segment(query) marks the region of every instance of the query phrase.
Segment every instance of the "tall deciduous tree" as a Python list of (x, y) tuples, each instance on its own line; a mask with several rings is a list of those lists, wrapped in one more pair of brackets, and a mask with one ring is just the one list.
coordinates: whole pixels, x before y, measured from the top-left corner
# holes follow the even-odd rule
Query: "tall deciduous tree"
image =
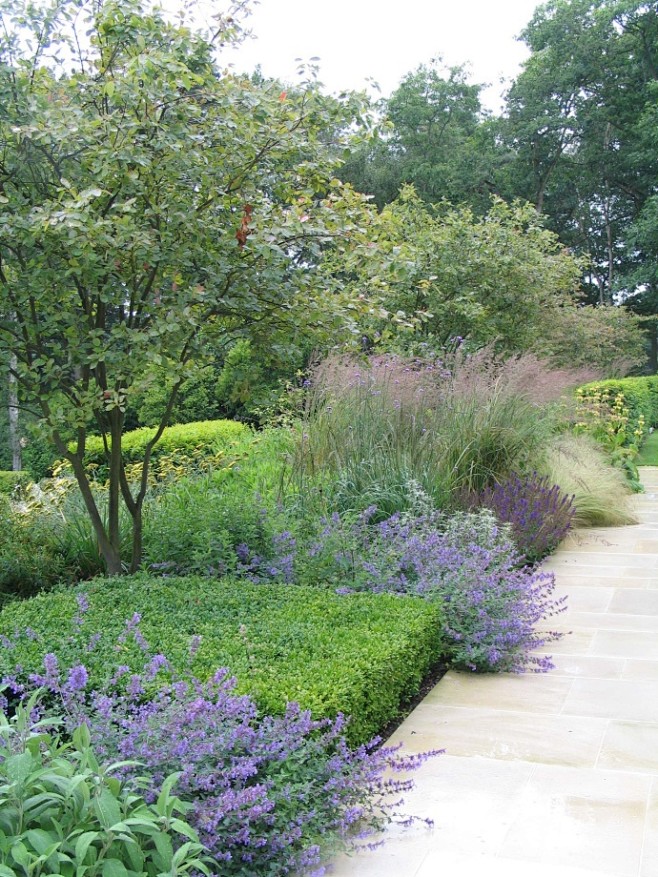
[(476, 217), (469, 208), (449, 208), (439, 215), (424, 203), (412, 187), (405, 187), (397, 200), (383, 208), (367, 238), (345, 262), (354, 268), (358, 287), (376, 288), (389, 313), (404, 315), (414, 320), (408, 342), (424, 341), (438, 349), (454, 336), (462, 336), (477, 345), (495, 342), (503, 352), (529, 350), (549, 325), (554, 308), (573, 300), (582, 268), (579, 261), (565, 251), (554, 234), (544, 229), (536, 212), (529, 203), (509, 205), (497, 200), (485, 217)]
[[(341, 234), (363, 205), (332, 182), (333, 166), (325, 132), (345, 127), (352, 111), (312, 87), (296, 91), (220, 72), (215, 60), (217, 46), (235, 38), (235, 20), (221, 17), (207, 34), (165, 21), (163, 13), (136, 0), (91, 1), (57, 0), (37, 11), (30, 2), (7, 0), (0, 5), (4, 30), (0, 46), (0, 310), (14, 318), (0, 321), (0, 356), (19, 385), (22, 400), (38, 413), (56, 449), (72, 466), (110, 575), (137, 568), (141, 561), (142, 515), (152, 449), (164, 430), (182, 381), (209, 343), (225, 342), (253, 327), (292, 325), (302, 320), (325, 324), (342, 322), (348, 313), (338, 289), (318, 289), (311, 267), (324, 243)], [(145, 456), (138, 485), (128, 482), (122, 452), (125, 410), (145, 378), (165, 362), (172, 387)], [(109, 465), (108, 512), (105, 521), (83, 464), (89, 424), (104, 437)], [(122, 503), (133, 518), (131, 559), (121, 557), (119, 515)]]
[(631, 0), (552, 0), (538, 8), (522, 36), (533, 53), (509, 93), (506, 126), (507, 142), (514, 155), (501, 189), (532, 201), (565, 243), (591, 259), (588, 280), (592, 299), (609, 304), (616, 290), (626, 287), (639, 257), (628, 236), (628, 229), (656, 188), (656, 152), (643, 147), (642, 127), (648, 111), (654, 104), (653, 90), (658, 74), (658, 11), (655, 4)]
[(579, 283), (585, 265), (562, 245), (557, 235), (544, 227), (542, 219), (529, 202), (506, 203), (496, 198), (486, 216), (480, 217), (467, 207), (445, 209), (440, 213), (422, 201), (412, 187), (405, 187), (397, 200), (383, 208), (361, 242), (354, 240), (351, 252), (341, 253), (341, 265), (352, 270), (356, 287), (376, 291), (389, 316), (385, 323), (374, 314), (369, 327), (371, 341), (376, 339), (383, 348), (417, 353), (437, 352), (456, 335), (476, 346), (491, 345), (507, 355), (529, 350), (562, 366), (579, 365), (621, 371), (644, 360), (643, 340), (637, 319), (621, 308), (598, 308), (581, 305)]
[(487, 211), (493, 184), (493, 171), (499, 153), (492, 128), (488, 124), (480, 102), (481, 85), (469, 83), (465, 67), (444, 68), (436, 61), (406, 75), (388, 100), (383, 100), (380, 107), (384, 120), (381, 138), (356, 151), (341, 173), (342, 178), (350, 182), (359, 190), (372, 195), (379, 207), (394, 200), (403, 185), (412, 184), (421, 198), (429, 204), (445, 200), (455, 204), (468, 204), (479, 212)]

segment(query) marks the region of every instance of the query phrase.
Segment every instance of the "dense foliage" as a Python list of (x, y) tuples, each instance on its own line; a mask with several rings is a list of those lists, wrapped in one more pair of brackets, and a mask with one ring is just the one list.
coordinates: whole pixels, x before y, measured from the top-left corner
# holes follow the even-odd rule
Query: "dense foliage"
[[(0, 832), (0, 873), (5, 877), (28, 877), (33, 874), (58, 874), (69, 877), (82, 873), (94, 877), (113, 874), (125, 877), (155, 877), (159, 874), (211, 873), (208, 866), (211, 862), (195, 831), (182, 817), (191, 808), (170, 792), (179, 775), (175, 773), (160, 781), (157, 799), (148, 805), (138, 791), (140, 783), (123, 783), (115, 776), (121, 765), (99, 761), (93, 747), (85, 715), (79, 715), (80, 725), (72, 727), (69, 719), (70, 740), (60, 737), (63, 720), (60, 716), (39, 714), (39, 690), (20, 706), (10, 720), (0, 711)], [(124, 767), (137, 768), (138, 762), (124, 762)]]
[(0, 470), (0, 494), (10, 495), (14, 493), (19, 489), (27, 485), (30, 480), (28, 473), (24, 471), (6, 471)]
[(635, 461), (644, 438), (658, 423), (658, 381), (655, 376), (599, 381), (587, 384), (577, 389), (578, 404), (575, 410), (573, 428), (575, 433), (591, 436), (606, 450), (613, 464), (624, 470), (635, 490), (640, 490), (639, 477)]
[[(19, 663), (25, 673), (38, 671), (44, 652), (54, 652), (64, 670), (84, 659), (92, 684), (99, 685), (111, 676), (117, 640), (121, 642), (121, 661), (135, 673), (144, 662), (143, 637), (153, 652), (166, 654), (175, 672), (188, 669), (204, 681), (219, 667), (228, 666), (239, 679), (240, 691), (252, 693), (262, 712), (282, 713), (288, 700), (295, 700), (319, 718), (343, 713), (353, 717), (348, 730), (349, 740), (364, 743), (397, 715), (401, 701), (417, 690), (425, 673), (444, 653), (440, 606), (428, 606), (421, 601), (383, 595), (374, 600), (363, 594), (346, 599), (318, 588), (295, 588), (274, 584), (257, 586), (244, 581), (197, 578), (164, 578), (143, 574), (115, 584), (107, 580), (96, 580), (83, 586), (77, 596), (68, 588), (9, 605), (0, 614), (0, 622), (5, 638), (0, 663), (1, 673), (9, 673)], [(194, 637), (197, 647), (190, 658), (190, 643)], [(90, 608), (80, 615), (79, 604)]]

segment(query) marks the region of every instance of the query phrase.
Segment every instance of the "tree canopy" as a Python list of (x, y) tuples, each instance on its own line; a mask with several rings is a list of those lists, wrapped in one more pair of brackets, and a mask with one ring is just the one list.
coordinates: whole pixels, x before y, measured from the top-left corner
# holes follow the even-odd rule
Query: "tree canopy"
[(358, 190), (371, 194), (379, 208), (395, 199), (403, 185), (413, 185), (419, 195), (430, 204), (445, 201), (455, 204), (467, 204), (482, 214), (488, 209), (498, 151), (480, 99), (482, 85), (469, 83), (466, 68), (458, 66), (445, 68), (438, 60), (408, 74), (389, 98), (381, 101), (379, 108), (383, 121), (380, 137), (356, 150), (341, 172), (341, 177), (354, 185)]
[[(133, 518), (132, 568), (141, 558), (141, 512), (148, 479), (149, 446), (138, 486), (128, 484), (121, 454), (121, 436), (130, 399), (165, 364), (171, 387), (153, 441), (162, 433), (182, 381), (209, 345), (229, 344), (248, 331), (278, 330), (272, 341), (291, 345), (302, 324), (342, 326), (351, 313), (338, 288), (319, 288), (311, 266), (324, 242), (344, 233), (359, 210), (359, 198), (344, 195), (334, 176), (336, 146), (327, 134), (345, 129), (359, 108), (324, 96), (311, 84), (297, 90), (221, 71), (215, 57), (223, 42), (236, 39), (236, 20), (220, 17), (206, 34), (166, 20), (163, 13), (136, 0), (83, 3), (59, 0), (38, 9), (22, 0), (6, 0), (1, 6), (4, 34), (0, 43), (0, 281), (2, 292), (0, 358), (7, 368), (11, 353), (23, 403), (40, 416), (59, 453), (73, 466), (110, 573), (120, 572), (119, 508), (122, 500)], [(90, 424), (105, 437), (110, 462), (109, 515), (105, 526), (84, 468), (85, 441)]]

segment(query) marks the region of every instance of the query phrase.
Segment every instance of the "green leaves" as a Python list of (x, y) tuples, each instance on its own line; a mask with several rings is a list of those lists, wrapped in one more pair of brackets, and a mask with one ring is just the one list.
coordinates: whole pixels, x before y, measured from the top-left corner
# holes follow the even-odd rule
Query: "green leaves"
[(86, 724), (73, 731), (73, 745), (64, 744), (52, 733), (43, 732), (41, 728), (54, 726), (59, 720), (46, 715), (35, 727), (29, 717), (36, 702), (33, 697), (31, 706), (20, 705), (11, 721), (0, 713), (0, 877), (45, 873), (81, 877), (154, 877), (158, 874), (176, 875), (195, 869), (208, 873), (204, 851), (194, 830), (176, 814), (187, 809), (172, 793), (178, 774), (166, 778), (157, 805), (150, 806), (105, 772), (121, 765), (99, 765), (93, 751)]
[[(351, 321), (344, 303), (313, 273), (323, 247), (353, 225), (357, 200), (346, 201), (333, 177), (337, 162), (333, 148), (360, 109), (355, 98), (343, 103), (322, 95), (315, 86), (289, 91), (281, 101), (281, 84), (222, 74), (212, 60), (214, 49), (207, 35), (169, 23), (145, 0), (123, 0), (107, 5), (63, 0), (52, 17), (22, 0), (6, 0), (11, 46), (0, 65), (0, 94), (2, 98), (0, 178), (0, 294), (15, 318), (0, 324), (0, 359), (15, 353), (17, 378), (23, 401), (39, 410), (61, 455), (71, 437), (81, 443), (90, 427), (111, 439), (116, 455), (111, 475), (111, 492), (117, 496), (126, 469), (119, 442), (126, 407), (155, 363), (176, 375), (207, 356), (218, 360), (236, 338), (277, 333), (277, 344), (297, 352), (303, 331), (319, 342)], [(70, 453), (108, 570), (117, 573), (123, 568), (117, 536), (119, 504), (126, 503), (138, 534), (144, 487), (112, 503), (106, 528), (91, 495), (76, 446)], [(72, 71), (41, 56), (30, 58), (26, 30), (42, 33), (51, 57), (68, 54), (78, 39), (90, 48)], [(171, 381), (161, 417), (168, 419), (178, 386)], [(132, 565), (139, 566), (139, 538), (135, 536)]]
[(478, 218), (468, 208), (433, 211), (423, 203), (411, 186), (403, 187), (399, 198), (384, 208), (364, 241), (356, 241), (345, 262), (358, 278), (357, 285), (376, 284), (387, 317), (371, 320), (373, 335), (387, 331), (393, 314), (399, 325), (392, 337), (384, 337), (384, 342), (404, 348), (424, 341), (436, 350), (457, 335), (479, 345), (495, 342), (502, 351), (527, 350), (550, 332), (556, 312), (571, 303), (582, 265), (562, 249), (555, 235), (543, 228), (532, 206), (519, 203), (509, 205), (495, 199), (486, 217)]

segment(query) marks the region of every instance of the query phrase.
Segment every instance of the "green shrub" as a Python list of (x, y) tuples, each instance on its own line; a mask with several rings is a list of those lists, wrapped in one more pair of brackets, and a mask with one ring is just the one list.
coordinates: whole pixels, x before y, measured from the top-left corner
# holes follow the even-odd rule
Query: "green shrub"
[(65, 566), (62, 558), (53, 551), (50, 544), (48, 529), (41, 526), (36, 526), (26, 517), (15, 513), (8, 498), (0, 493), (0, 605), (8, 600), (18, 597), (29, 597), (55, 584), (63, 575)]
[(38, 423), (27, 422), (26, 426), (25, 445), (22, 450), (22, 464), (24, 469), (29, 472), (33, 480), (37, 482), (52, 475), (53, 468), (56, 464), (58, 457), (57, 449), (48, 439), (44, 430), (40, 428)]
[[(170, 417), (170, 424), (181, 424), (219, 418), (221, 414), (215, 396), (215, 387), (217, 379), (217, 370), (213, 367), (208, 366), (197, 371), (183, 381)], [(142, 427), (155, 427), (159, 424), (165, 410), (176, 379), (176, 372), (164, 366), (154, 370), (152, 382), (140, 392), (138, 396), (131, 399), (130, 410), (126, 413), (130, 423)]]
[(554, 439), (547, 449), (545, 472), (551, 482), (558, 485), (562, 492), (574, 496), (575, 515), (571, 524), (576, 527), (601, 526), (616, 526), (636, 523), (636, 518), (630, 507), (631, 490), (621, 470), (610, 465), (602, 448), (591, 436), (566, 434)]
[[(241, 491), (249, 498), (256, 494), (270, 501), (280, 501), (290, 480), (292, 461), (296, 453), (297, 437), (296, 431), (288, 427), (269, 427), (255, 432), (247, 431), (245, 440), (237, 443), (231, 465), (209, 470), (209, 479), (216, 488), (227, 486), (230, 490)], [(191, 477), (196, 477), (193, 472)]]
[(217, 401), (226, 415), (253, 422), (259, 419), (261, 412), (274, 404), (280, 392), (280, 378), (291, 375), (301, 363), (299, 356), (297, 362), (277, 363), (262, 350), (257, 350), (248, 339), (240, 339), (227, 354), (217, 381), (215, 392)]
[[(152, 452), (151, 461), (154, 477), (164, 477), (168, 471), (177, 467), (185, 468), (191, 458), (197, 462), (212, 457), (215, 464), (220, 465), (222, 460), (232, 462), (237, 447), (243, 445), (250, 436), (250, 431), (245, 425), (233, 421), (220, 420), (216, 421), (203, 421), (167, 427)], [(123, 458), (127, 465), (139, 466), (143, 459), (146, 446), (156, 432), (154, 428), (144, 427), (123, 434), (122, 443)], [(94, 469), (98, 480), (103, 481), (107, 478), (108, 465), (102, 438), (97, 436), (90, 436), (87, 441), (85, 460), (87, 467)], [(166, 459), (166, 467), (159, 467), (159, 462)]]
[(112, 766), (98, 761), (92, 747), (88, 727), (83, 725), (75, 730), (70, 743), (63, 742), (54, 730), (62, 720), (47, 716), (35, 724), (31, 713), (39, 701), (34, 694), (25, 706), (19, 706), (11, 722), (0, 712), (0, 877), (29, 877), (40, 874), (85, 875), (92, 877), (140, 875), (184, 874), (195, 870), (210, 875), (210, 871), (202, 860), (204, 851), (194, 830), (180, 816), (193, 807), (170, 794), (178, 775), (172, 775), (165, 780), (156, 803), (148, 804), (132, 789), (112, 776)]
[[(96, 580), (76, 589), (62, 589), (5, 607), (0, 614), (0, 632), (11, 639), (15, 631), (18, 639), (0, 652), (0, 678), (20, 663), (27, 673), (40, 671), (43, 653), (54, 652), (62, 668), (72, 667), (83, 659), (93, 683), (110, 677), (119, 663), (141, 670), (145, 655), (129, 630), (136, 612), (141, 618), (140, 628), (153, 652), (166, 654), (178, 672), (187, 669), (203, 680), (209, 678), (218, 667), (228, 667), (237, 675), (240, 691), (252, 694), (263, 713), (281, 714), (292, 699), (319, 718), (343, 713), (352, 716), (348, 735), (352, 743), (365, 742), (397, 715), (402, 701), (416, 692), (429, 668), (440, 660), (443, 650), (440, 609), (420, 599), (387, 595), (357, 594), (344, 597), (317, 588), (262, 585), (188, 577), (164, 579), (143, 574), (117, 580)], [(81, 615), (75, 597), (88, 601), (89, 609)], [(190, 657), (190, 641), (197, 636), (198, 649)], [(100, 631), (100, 637), (88, 648), (90, 638)], [(117, 653), (116, 644), (120, 637), (123, 641)]]
[(239, 480), (227, 480), (218, 485), (212, 477), (203, 476), (184, 479), (168, 486), (149, 506), (144, 531), (144, 563), (148, 565), (179, 574), (198, 573), (217, 576), (235, 571), (237, 562), (236, 548), (244, 543), (261, 556), (268, 556), (274, 533), (272, 519), (260, 498), (247, 490)]
[(658, 376), (645, 376), (592, 382), (577, 389), (577, 396), (584, 401), (600, 402), (603, 409), (607, 409), (615, 423), (619, 420), (614, 414), (615, 400), (621, 395), (623, 399), (623, 405), (627, 413), (620, 438), (622, 444), (632, 444), (637, 442), (636, 432), (640, 430), (641, 435), (650, 427), (658, 425)]
[(251, 439), (248, 447), (235, 465), (217, 470), (206, 475), (192, 475), (167, 485), (165, 489), (154, 493), (146, 508), (144, 532), (144, 560), (147, 565), (170, 564), (169, 570), (178, 574), (198, 573), (216, 575), (234, 571), (237, 563), (236, 548), (244, 544), (261, 557), (270, 556), (276, 525), (285, 531), (288, 527), (279, 506), (290, 458), (294, 450), (294, 433), (290, 430), (280, 428), (261, 431)]
[(576, 392), (577, 405), (573, 432), (591, 436), (605, 448), (613, 465), (624, 471), (633, 489), (641, 490), (636, 462), (638, 451), (648, 430), (658, 422), (658, 376), (650, 376), (593, 382), (578, 388)]
[(25, 487), (32, 480), (29, 473), (24, 470), (18, 471), (10, 471), (2, 470), (0, 473), (0, 494), (10, 495), (14, 493), (17, 488)]

